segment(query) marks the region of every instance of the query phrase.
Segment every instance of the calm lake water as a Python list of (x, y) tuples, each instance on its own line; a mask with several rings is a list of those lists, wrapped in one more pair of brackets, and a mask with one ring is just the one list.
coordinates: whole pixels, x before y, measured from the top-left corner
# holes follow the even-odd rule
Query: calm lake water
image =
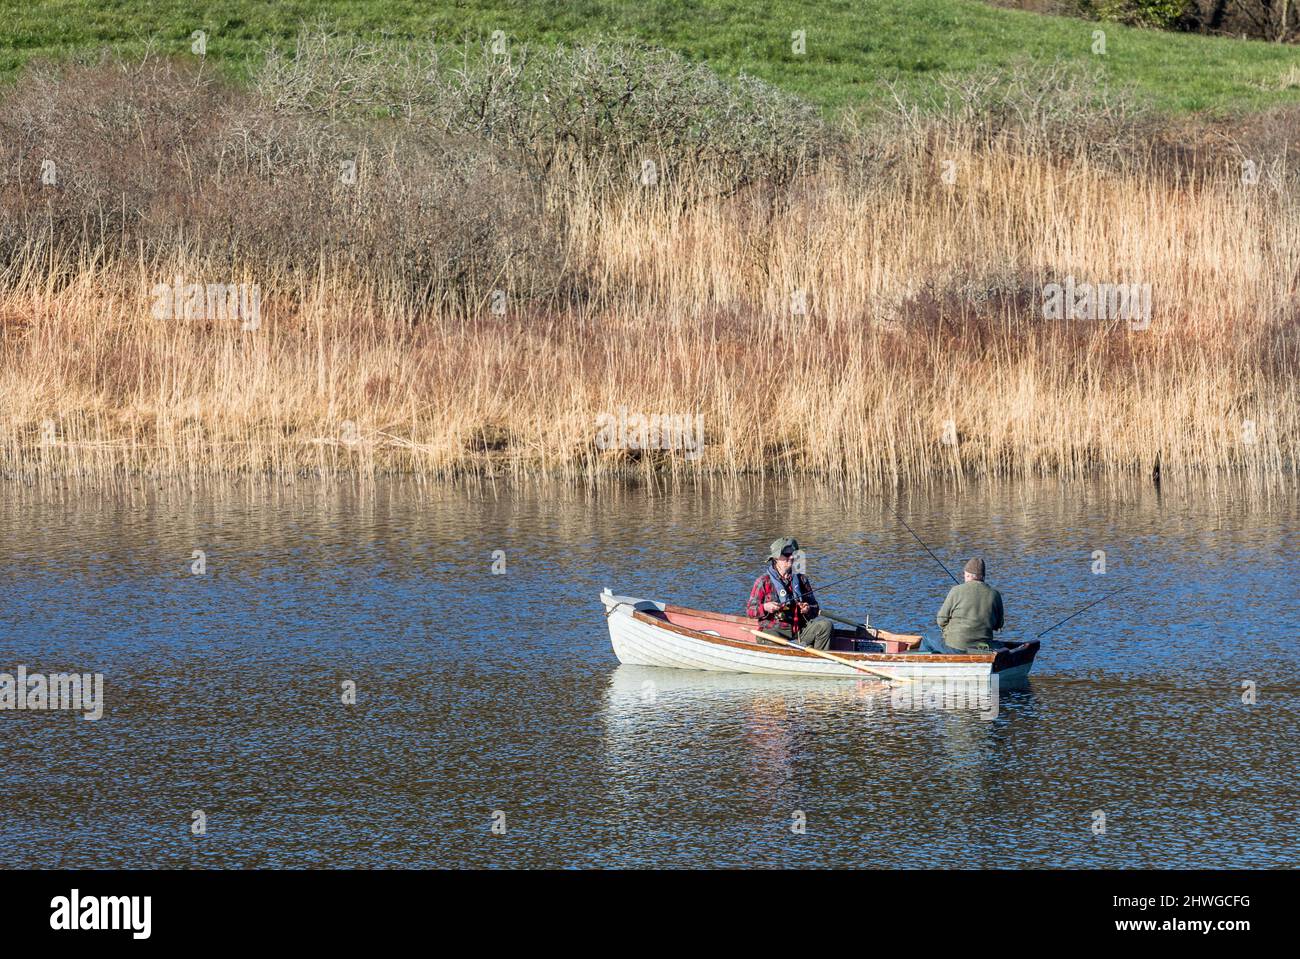
[[(0, 747), (5, 759), (0, 838), (7, 867), (803, 867), (1283, 867), (1300, 860), (1300, 626), (1296, 495), (1055, 483), (942, 487), (883, 498), (776, 482), (650, 490), (640, 487), (455, 488), (398, 480), (367, 484), (230, 484), (196, 491), (142, 480), (112, 488), (0, 486), (0, 672), (100, 672), (107, 702), (99, 722), (66, 712), (0, 711)], [(972, 552), (983, 555), (1006, 601), (1010, 636), (1031, 636), (1085, 603), (1127, 583), (1132, 589), (1047, 635), (1027, 690), (1003, 692), (995, 719), (968, 709), (899, 709), (875, 682), (799, 681), (618, 666), (596, 595), (602, 588), (740, 613), (771, 538), (792, 531), (807, 549), (813, 584), (861, 573), (820, 598), (826, 607), (902, 631), (929, 631), (949, 581), (888, 510), (894, 504), (954, 572)], [(356, 682), (356, 705), (341, 703), (343, 682)], [(194, 811), (205, 813), (206, 835), (191, 833)], [(1105, 551), (1106, 575), (1092, 573), (1095, 550)], [(505, 574), (493, 574), (494, 550), (504, 551)], [(192, 573), (196, 549), (206, 555), (203, 575)]]

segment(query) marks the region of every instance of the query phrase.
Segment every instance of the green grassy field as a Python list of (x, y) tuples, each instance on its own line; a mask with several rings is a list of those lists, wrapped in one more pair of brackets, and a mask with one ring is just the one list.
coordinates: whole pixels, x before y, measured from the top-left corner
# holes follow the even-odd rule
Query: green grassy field
[[(974, 0), (826, 0), (807, 3), (778, 0), (459, 0), (448, 2), (405, 0), (292, 0), (276, 3), (230, 0), (221, 4), (170, 0), (37, 0), (28, 3), (5, 0), (0, 6), (0, 75), (10, 77), (32, 57), (59, 57), (109, 46), (130, 53), (154, 44), (164, 51), (189, 52), (191, 31), (207, 31), (209, 58), (237, 75), (253, 64), (268, 41), (291, 42), (301, 22), (324, 22), (341, 32), (379, 39), (481, 36), (502, 29), (512, 41), (564, 41), (607, 34), (653, 42), (706, 62), (723, 73), (747, 72), (780, 85), (834, 111), (878, 96), (880, 80), (893, 80), (923, 95), (939, 75), (999, 66), (1025, 59), (1103, 60), (1113, 82), (1128, 86), (1161, 110), (1226, 112), (1300, 101), (1300, 49), (1264, 43), (1173, 34), (995, 8)], [(1107, 53), (1103, 59), (1091, 52), (1093, 30), (1105, 29)], [(793, 54), (789, 35), (796, 30), (806, 31), (806, 55)]]

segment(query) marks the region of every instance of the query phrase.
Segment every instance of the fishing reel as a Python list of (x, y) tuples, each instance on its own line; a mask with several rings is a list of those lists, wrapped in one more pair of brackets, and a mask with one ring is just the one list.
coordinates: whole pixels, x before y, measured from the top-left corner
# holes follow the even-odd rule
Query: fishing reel
[(797, 610), (800, 601), (792, 600), (778, 604), (778, 609), (770, 615), (775, 619), (793, 625), (797, 613), (801, 627), (811, 621), (809, 615)]
[(794, 611), (802, 601), (794, 600), (793, 599), (783, 603), (779, 603), (777, 611), (772, 615), (778, 615)]

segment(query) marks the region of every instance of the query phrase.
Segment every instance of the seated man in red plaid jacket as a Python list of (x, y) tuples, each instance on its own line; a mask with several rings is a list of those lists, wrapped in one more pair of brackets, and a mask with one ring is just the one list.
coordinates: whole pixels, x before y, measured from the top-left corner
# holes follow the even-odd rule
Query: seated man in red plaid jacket
[(819, 606), (806, 575), (794, 571), (794, 557), (800, 548), (793, 537), (784, 537), (772, 542), (767, 568), (754, 583), (746, 609), (747, 616), (758, 620), (759, 629), (822, 650), (829, 648), (833, 625), (829, 620), (819, 617)]

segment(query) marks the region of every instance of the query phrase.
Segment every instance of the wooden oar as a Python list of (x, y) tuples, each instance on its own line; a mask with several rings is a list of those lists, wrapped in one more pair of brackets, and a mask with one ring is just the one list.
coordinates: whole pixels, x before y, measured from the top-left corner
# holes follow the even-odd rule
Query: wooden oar
[(895, 676), (885, 672), (866, 667), (830, 653), (808, 646), (799, 646), (777, 635), (750, 628), (749, 632), (754, 635), (782, 645), (806, 651), (820, 657), (892, 682), (897, 681), (912, 681), (907, 677)]

